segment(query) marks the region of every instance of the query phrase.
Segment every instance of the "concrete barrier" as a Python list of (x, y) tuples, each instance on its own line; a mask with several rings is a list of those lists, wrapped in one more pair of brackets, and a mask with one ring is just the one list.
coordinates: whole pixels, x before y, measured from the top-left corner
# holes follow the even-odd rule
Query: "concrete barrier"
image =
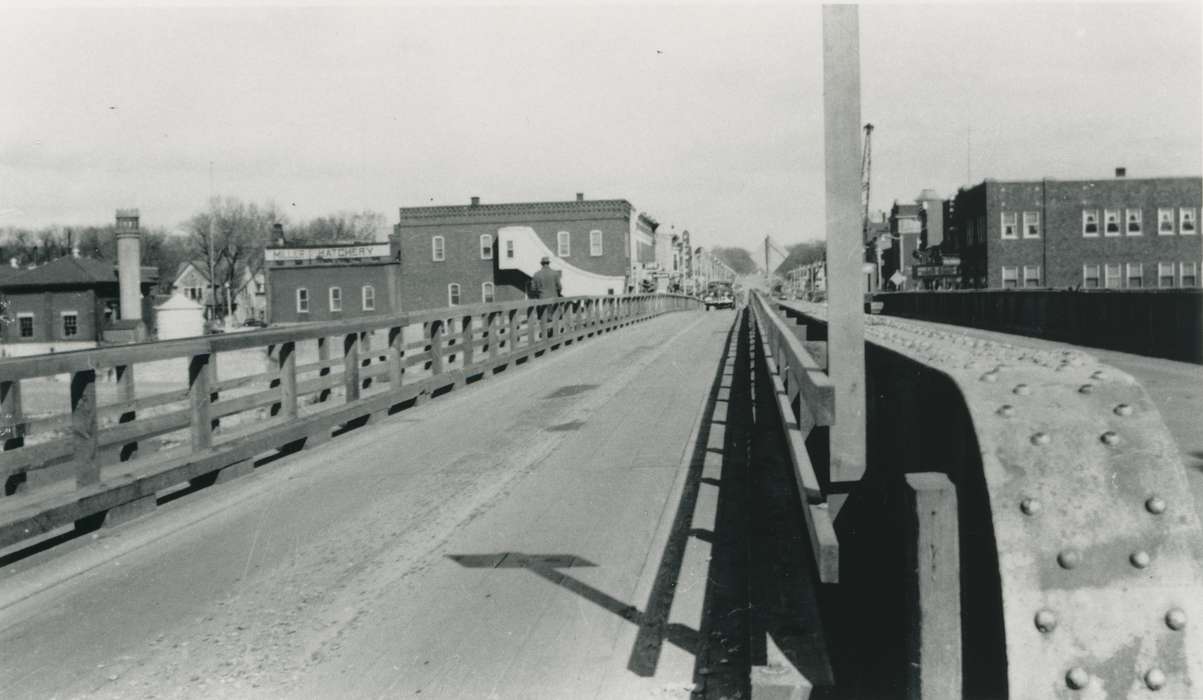
[(874, 300), (881, 302), (883, 314), (961, 325), (1149, 356), (1203, 364), (1203, 289), (1109, 290), (956, 290), (933, 292), (893, 292), (874, 295)]

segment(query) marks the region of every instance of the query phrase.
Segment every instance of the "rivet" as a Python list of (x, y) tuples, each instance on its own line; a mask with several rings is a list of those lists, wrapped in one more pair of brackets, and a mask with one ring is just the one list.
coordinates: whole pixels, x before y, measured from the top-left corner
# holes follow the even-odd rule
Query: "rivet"
[(1185, 612), (1179, 608), (1173, 608), (1166, 613), (1165, 622), (1169, 628), (1177, 631), (1181, 630), (1185, 627), (1187, 622)]
[(1130, 554), (1130, 561), (1133, 566), (1137, 568), (1143, 569), (1149, 566), (1151, 559), (1149, 554), (1146, 551), (1140, 550)]
[(1037, 612), (1034, 620), (1035, 625), (1040, 632), (1047, 634), (1051, 632), (1056, 628), (1058, 621), (1056, 614), (1052, 611), (1047, 609), (1042, 609)]
[(1009, 418), (1014, 415), (1014, 408), (1010, 405), (1003, 405), (996, 411), (997, 415), (1002, 417)]
[(1090, 384), (1086, 384), (1079, 387), (1078, 392), (1082, 394), (1091, 394), (1095, 388)]
[(1039, 500), (1032, 498), (1024, 498), (1021, 502), (1020, 506), (1023, 513), (1030, 516), (1035, 515), (1040, 512), (1042, 506)]
[(1106, 431), (1100, 436), (1100, 440), (1105, 444), (1113, 446), (1119, 443), (1120, 440), (1118, 435), (1113, 431)]
[(1106, 378), (1106, 374), (1101, 370), (1098, 370), (1092, 373), (1091, 378), (1096, 379), (1102, 379)]
[(1158, 496), (1152, 496), (1146, 500), (1145, 506), (1149, 513), (1160, 515), (1165, 511), (1167, 505), (1165, 500)]
[(1124, 404), (1118, 404), (1114, 409), (1114, 413), (1121, 416), (1129, 416), (1133, 414), (1133, 409), (1130, 405)]
[(1025, 396), (1031, 394), (1031, 389), (1028, 385), (1024, 384), (1019, 384), (1014, 387), (1013, 392), (1018, 395), (1023, 395)]
[(1081, 555), (1077, 550), (1071, 549), (1066, 549), (1059, 553), (1057, 559), (1060, 566), (1065, 569), (1072, 569), (1078, 566), (1081, 562)]
[(1074, 667), (1067, 672), (1066, 677), (1066, 681), (1068, 686), (1073, 689), (1081, 689), (1086, 687), (1090, 680), (1089, 675), (1086, 670), (1080, 667)]
[(997, 382), (997, 374), (994, 372), (987, 372), (980, 377), (980, 380), (984, 382)]
[(1148, 688), (1155, 691), (1160, 689), (1166, 685), (1166, 677), (1163, 671), (1157, 668), (1153, 668), (1146, 673), (1145, 677), (1145, 681)]
[(1046, 445), (1050, 443), (1051, 439), (1047, 433), (1037, 432), (1031, 436), (1030, 441), (1035, 445)]

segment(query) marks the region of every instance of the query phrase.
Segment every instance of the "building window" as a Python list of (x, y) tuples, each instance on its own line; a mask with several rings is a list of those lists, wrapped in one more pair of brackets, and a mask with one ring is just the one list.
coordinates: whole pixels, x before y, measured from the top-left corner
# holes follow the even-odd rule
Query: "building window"
[(445, 260), (445, 240), (443, 236), (432, 236), (432, 261), (440, 262)]
[(590, 231), (590, 256), (603, 256), (603, 232), (599, 230)]
[(1118, 209), (1106, 209), (1104, 212), (1104, 221), (1105, 225), (1104, 232), (1104, 236), (1118, 236), (1122, 232), (1120, 231), (1119, 218), (1120, 214)]
[(1104, 274), (1105, 272), (1105, 287), (1109, 289), (1117, 289), (1122, 288), (1122, 267), (1120, 263), (1109, 264), (1105, 265)]
[(460, 304), (461, 296), (461, 288), (459, 283), (450, 283), (448, 286), (448, 306), (457, 306)]
[(364, 285), (361, 289), (361, 298), (363, 310), (375, 310), (375, 291), (373, 285)]
[(183, 287), (182, 290), (184, 294), (188, 299), (199, 302), (202, 300), (203, 292), (203, 287), (196, 286), (198, 287)]
[(1023, 285), (1025, 288), (1036, 287), (1040, 286), (1040, 265), (1025, 265), (1023, 268)]
[(1127, 284), (1128, 288), (1143, 288), (1143, 268), (1142, 263), (1126, 263), (1127, 273)]
[(1096, 264), (1083, 264), (1083, 288), (1094, 289), (1100, 287), (1100, 266)]
[(1138, 209), (1128, 209), (1126, 212), (1126, 219), (1127, 225), (1126, 227), (1127, 235), (1132, 236), (1137, 236), (1142, 235), (1142, 212)]
[(1175, 276), (1174, 263), (1170, 262), (1160, 262), (1158, 265), (1158, 286), (1162, 288), (1171, 288), (1175, 286)]
[(1039, 238), (1040, 234), (1040, 213), (1025, 211), (1023, 214), (1023, 238)]
[(342, 310), (342, 302), (341, 287), (329, 287), (329, 307), (330, 311), (335, 312)]
[(493, 282), (483, 282), (481, 288), (482, 303), (494, 303), (495, 299), (495, 287)]
[(1158, 235), (1172, 235), (1175, 233), (1174, 222), (1174, 212), (1172, 208), (1158, 208)]
[(1083, 237), (1096, 237), (1099, 235), (1098, 214), (1098, 210), (1084, 210), (1082, 215)]
[(505, 242), (506, 254), (506, 259), (513, 259), (515, 254), (514, 247), (514, 240), (508, 240)]
[(296, 291), (296, 311), (299, 313), (309, 313), (309, 294), (307, 288), (298, 288)]
[(1018, 237), (1017, 226), (1017, 213), (1013, 212), (1001, 212), (1001, 219), (1002, 239), (1014, 239)]
[(63, 333), (63, 337), (74, 337), (78, 335), (78, 313), (74, 311), (66, 311), (61, 313)]
[(1003, 288), (1016, 288), (1018, 285), (1018, 267), (1014, 266), (1002, 266), (1002, 284)]
[(34, 315), (31, 313), (19, 313), (18, 318), (19, 336), (23, 338), (29, 338), (33, 337), (34, 319)]
[(570, 233), (567, 231), (559, 231), (557, 234), (557, 255), (562, 258), (570, 256)]
[(1182, 262), (1180, 265), (1180, 286), (1185, 287), (1198, 287), (1198, 270), (1196, 262)]
[(1194, 208), (1180, 208), (1180, 233), (1183, 235), (1192, 235), (1196, 233), (1196, 220)]
[(484, 234), (480, 236), (480, 256), (482, 260), (493, 260), (493, 237), (489, 234)]

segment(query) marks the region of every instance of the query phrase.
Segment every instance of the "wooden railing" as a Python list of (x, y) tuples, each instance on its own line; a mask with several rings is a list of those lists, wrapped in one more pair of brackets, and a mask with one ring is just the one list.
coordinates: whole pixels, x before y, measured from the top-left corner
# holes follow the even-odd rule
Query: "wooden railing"
[[(393, 315), (0, 360), (0, 477), (6, 485), (0, 503), (0, 549), (64, 526), (119, 518), (151, 506), (165, 491), (251, 470), (257, 459), (319, 443), (340, 432), (523, 363), (548, 351), (666, 312), (698, 308), (700, 302), (690, 297), (670, 295), (581, 297), (457, 307)], [(144, 396), (135, 388), (152, 387)]]
[(805, 500), (802, 509), (821, 581), (831, 583), (838, 582), (839, 562), (839, 548), (823, 487), (806, 447), (806, 440), (815, 426), (830, 426), (834, 419), (834, 386), (824, 370), (807, 351), (794, 329), (783, 320), (759, 293), (752, 292), (750, 299), (758, 342), (775, 394), (779, 417), (784, 427), (789, 454), (800, 496)]

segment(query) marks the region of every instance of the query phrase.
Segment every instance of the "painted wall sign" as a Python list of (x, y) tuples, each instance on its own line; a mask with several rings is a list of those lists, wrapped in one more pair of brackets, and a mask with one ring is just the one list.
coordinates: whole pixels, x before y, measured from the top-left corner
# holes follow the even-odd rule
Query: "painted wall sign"
[(390, 256), (390, 245), (386, 243), (345, 246), (290, 248), (269, 248), (265, 250), (265, 261), (270, 262), (314, 262), (347, 260), (382, 257), (386, 258)]

